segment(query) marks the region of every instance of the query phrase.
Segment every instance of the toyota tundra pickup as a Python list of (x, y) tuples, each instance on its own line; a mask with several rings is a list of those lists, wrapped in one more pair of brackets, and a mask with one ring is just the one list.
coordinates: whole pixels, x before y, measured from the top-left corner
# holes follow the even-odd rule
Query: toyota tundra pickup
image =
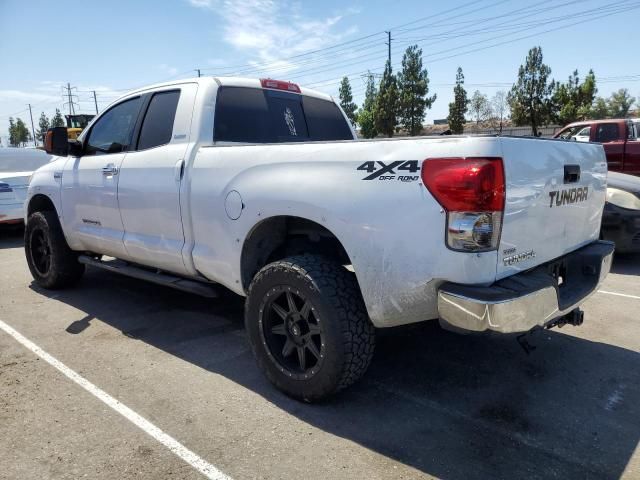
[(607, 165), (602, 145), (545, 139), (460, 136), (359, 141), (342, 111), (330, 96), (287, 82), (268, 79), (201, 78), (151, 86), (128, 93), (97, 116), (75, 141), (68, 141), (64, 127), (48, 131), (45, 148), (57, 157), (32, 175), (25, 206), (25, 253), (36, 284), (51, 290), (76, 284), (87, 264), (214, 298), (223, 286), (245, 297), (245, 322), (248, 339), (259, 366), (276, 386), (293, 397), (310, 401), (321, 399), (355, 382), (366, 371), (373, 354), (376, 329), (437, 318), (445, 328), (463, 332), (526, 332), (533, 328), (582, 322), (579, 305), (599, 287), (610, 268), (614, 245), (598, 240), (606, 189)]

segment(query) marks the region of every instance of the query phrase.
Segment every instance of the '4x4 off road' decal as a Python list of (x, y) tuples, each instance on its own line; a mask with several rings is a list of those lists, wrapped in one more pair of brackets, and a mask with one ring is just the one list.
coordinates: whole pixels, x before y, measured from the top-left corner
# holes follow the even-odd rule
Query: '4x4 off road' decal
[[(388, 165), (381, 161), (368, 161), (357, 167), (357, 170), (365, 171), (371, 174), (362, 179), (364, 180), (373, 180), (375, 179), (387, 181), (396, 181), (411, 182), (419, 180), (420, 176), (414, 174), (420, 171), (420, 166), (418, 160), (412, 160), (404, 161), (403, 160), (390, 162)], [(408, 172), (412, 175), (404, 175), (403, 172)]]

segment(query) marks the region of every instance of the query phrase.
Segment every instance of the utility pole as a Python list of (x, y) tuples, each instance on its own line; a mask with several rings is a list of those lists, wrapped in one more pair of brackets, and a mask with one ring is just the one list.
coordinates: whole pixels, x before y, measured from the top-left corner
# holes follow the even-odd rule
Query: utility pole
[(391, 31), (385, 31), (386, 34), (387, 32), (388, 37), (388, 41), (384, 43), (388, 46), (388, 59), (390, 66), (391, 64), (391, 41), (393, 40), (391, 36)]
[(97, 102), (96, 91), (94, 90), (92, 91), (93, 95), (94, 101), (96, 113), (97, 116), (98, 114), (98, 106)]
[(74, 115), (75, 113), (73, 105), (72, 95), (71, 92), (71, 88), (70, 83), (67, 83), (67, 88), (66, 86), (68, 99), (69, 105), (69, 111), (70, 115)]
[(201, 70), (199, 69), (195, 69), (196, 73), (197, 71), (197, 76), (200, 77), (201, 77)]
[(34, 147), (37, 147), (35, 132), (32, 114), (31, 104), (28, 104), (28, 108), (29, 108), (31, 122), (32, 128), (32, 132), (34, 144)]

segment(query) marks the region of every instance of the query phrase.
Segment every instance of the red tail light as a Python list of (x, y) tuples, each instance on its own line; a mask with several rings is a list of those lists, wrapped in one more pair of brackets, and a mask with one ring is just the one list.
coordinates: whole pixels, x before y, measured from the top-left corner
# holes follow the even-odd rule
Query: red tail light
[(470, 157), (468, 158), (440, 158), (428, 159), (423, 162), (421, 173), (424, 184), (440, 204), (448, 211), (500, 211), (504, 210), (505, 188), (505, 183), (502, 159), (496, 157), (482, 158)]
[(278, 80), (266, 79), (261, 79), (260, 81), (263, 88), (282, 90), (297, 93), (301, 93), (300, 87), (296, 84), (290, 82)]
[(467, 158), (435, 158), (425, 160), (422, 165), (421, 176), (424, 184), (438, 202), (447, 212), (447, 245), (452, 249), (462, 251), (489, 251), (497, 248), (502, 226), (502, 215), (505, 203), (505, 179), (502, 159), (498, 157), (469, 157)]

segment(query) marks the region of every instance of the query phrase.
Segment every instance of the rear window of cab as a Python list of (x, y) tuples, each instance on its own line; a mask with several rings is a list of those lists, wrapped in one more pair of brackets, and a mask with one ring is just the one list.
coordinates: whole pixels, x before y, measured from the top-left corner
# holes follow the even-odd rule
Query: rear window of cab
[(214, 141), (220, 141), (246, 143), (279, 143), (311, 141), (352, 140), (353, 136), (345, 117), (333, 102), (299, 94), (275, 90), (257, 88), (224, 86), (219, 88), (216, 104), (214, 127)]

